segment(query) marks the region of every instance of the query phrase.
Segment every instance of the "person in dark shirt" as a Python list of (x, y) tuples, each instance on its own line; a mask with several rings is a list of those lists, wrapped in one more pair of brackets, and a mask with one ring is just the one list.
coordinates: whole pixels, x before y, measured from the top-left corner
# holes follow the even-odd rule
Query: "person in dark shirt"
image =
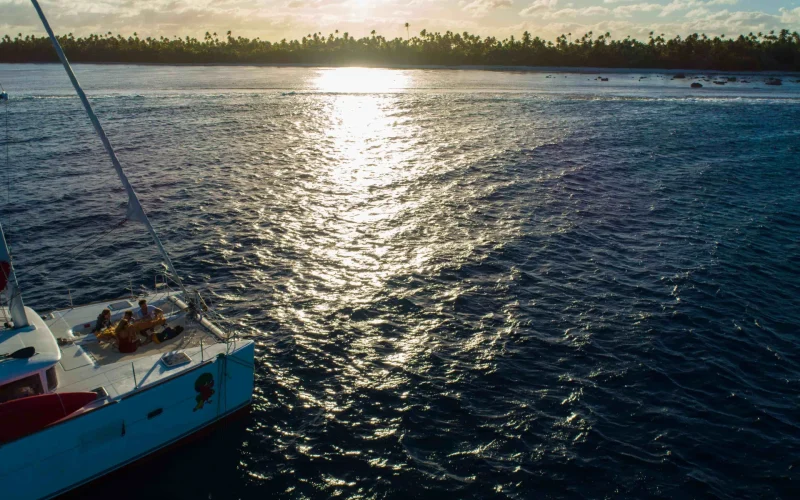
[(102, 311), (98, 317), (94, 328), (91, 332), (96, 333), (111, 327), (112, 323), (111, 318), (111, 310), (107, 308)]
[(177, 326), (173, 328), (169, 327), (165, 328), (162, 332), (152, 334), (151, 340), (156, 343), (161, 343), (176, 337), (181, 334), (185, 329), (181, 326)]

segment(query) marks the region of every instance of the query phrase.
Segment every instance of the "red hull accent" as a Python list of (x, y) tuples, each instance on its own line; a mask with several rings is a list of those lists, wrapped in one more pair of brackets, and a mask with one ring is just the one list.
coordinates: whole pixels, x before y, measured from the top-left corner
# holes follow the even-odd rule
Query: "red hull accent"
[(93, 392), (74, 392), (70, 393), (59, 393), (31, 396), (10, 401), (0, 404), (0, 442), (8, 442), (38, 431), (52, 424), (69, 416), (86, 405), (96, 400), (97, 394)]

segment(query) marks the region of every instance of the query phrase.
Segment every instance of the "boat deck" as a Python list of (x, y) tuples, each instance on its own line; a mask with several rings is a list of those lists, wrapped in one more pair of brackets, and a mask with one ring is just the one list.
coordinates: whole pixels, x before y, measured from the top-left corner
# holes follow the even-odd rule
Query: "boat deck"
[[(196, 325), (188, 327), (177, 337), (159, 344), (154, 342), (141, 346), (134, 353), (120, 353), (114, 344), (109, 342), (86, 341), (79, 344), (88, 355), (99, 365), (105, 365), (124, 361), (129, 362), (138, 358), (160, 354), (164, 354), (174, 351), (203, 346), (209, 346), (220, 342), (216, 337), (205, 329)], [(177, 323), (169, 322), (170, 327)]]
[[(123, 316), (125, 311), (130, 310), (135, 311), (138, 307), (137, 303), (138, 298), (124, 298), (78, 306), (60, 310), (53, 311), (43, 317), (51, 331), (56, 338), (79, 338), (91, 334), (97, 318), (103, 309), (108, 308), (112, 311), (112, 322), (117, 323)], [(178, 296), (178, 292), (166, 292), (168, 293), (152, 294), (144, 297), (150, 305), (154, 305), (162, 309), (166, 317), (179, 313), (182, 309), (169, 298)]]
[[(99, 342), (91, 331), (100, 312), (105, 308), (112, 309), (112, 322), (118, 321), (126, 310), (137, 309), (136, 299), (121, 299), (55, 311), (43, 316), (54, 337), (67, 341), (61, 348), (61, 356), (57, 372), (59, 382), (57, 392), (84, 391), (104, 388), (112, 398), (121, 396), (201, 363), (227, 351), (228, 346), (209, 325), (187, 320), (186, 314), (174, 297), (178, 298), (180, 292), (168, 292), (146, 296), (148, 303), (163, 310), (169, 327), (183, 326), (184, 331), (176, 337), (161, 343), (151, 342), (141, 346), (134, 353), (120, 353), (113, 342)], [(160, 361), (164, 354), (180, 351), (188, 356), (189, 361), (184, 364), (169, 368)]]

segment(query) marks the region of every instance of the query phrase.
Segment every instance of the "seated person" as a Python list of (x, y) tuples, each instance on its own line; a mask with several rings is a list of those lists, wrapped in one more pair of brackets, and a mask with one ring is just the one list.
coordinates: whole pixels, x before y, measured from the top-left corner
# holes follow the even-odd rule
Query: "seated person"
[[(148, 322), (152, 322), (154, 327), (157, 323), (155, 321), (163, 317), (163, 312), (162, 310), (151, 305), (148, 305), (146, 299), (140, 299), (139, 304), (140, 308), (136, 310), (135, 316), (137, 322), (144, 324), (148, 324)], [(140, 330), (140, 333), (144, 336), (148, 337), (155, 332), (152, 327), (148, 327)]]
[(135, 352), (140, 343), (137, 337), (135, 329), (131, 328), (133, 317), (133, 312), (129, 310), (124, 313), (124, 317), (117, 325), (115, 329), (115, 334), (117, 341), (117, 345), (121, 353), (128, 353)]
[(137, 321), (146, 320), (152, 320), (164, 315), (163, 314), (163, 311), (155, 306), (148, 305), (146, 299), (141, 299), (139, 302), (140, 309), (136, 310), (135, 317)]
[(97, 333), (108, 328), (112, 326), (111, 317), (111, 312), (109, 308), (104, 308), (98, 317), (95, 325), (92, 331), (93, 333)]

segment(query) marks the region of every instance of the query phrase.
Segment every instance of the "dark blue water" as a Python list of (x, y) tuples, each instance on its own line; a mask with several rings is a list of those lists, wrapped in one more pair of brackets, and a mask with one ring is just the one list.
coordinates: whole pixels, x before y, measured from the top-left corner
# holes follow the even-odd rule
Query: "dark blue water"
[[(593, 75), (459, 71), (326, 70), (294, 68), (78, 66), (78, 72), (145, 206), (188, 283), (208, 289), (218, 307), (257, 340), (257, 380), (252, 415), (209, 438), (103, 484), (91, 493), (116, 498), (309, 498), (796, 498), (800, 491), (800, 347), (800, 83), (767, 88), (759, 78), (698, 90), (658, 74), (613, 74), (602, 84)], [(143, 228), (130, 223), (77, 253), (71, 252), (124, 218), (124, 194), (59, 66), (0, 66), (0, 81), (10, 93), (10, 200), (0, 202), (26, 302), (42, 311), (75, 302), (125, 294), (126, 286), (150, 285), (160, 261)]]

